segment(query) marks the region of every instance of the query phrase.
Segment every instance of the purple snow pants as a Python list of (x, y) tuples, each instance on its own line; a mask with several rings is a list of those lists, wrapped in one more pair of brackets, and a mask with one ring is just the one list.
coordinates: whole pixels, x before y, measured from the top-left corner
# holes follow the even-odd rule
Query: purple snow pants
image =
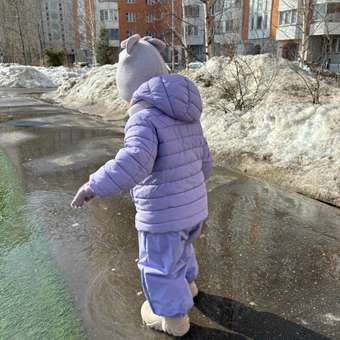
[(194, 248), (192, 242), (199, 237), (201, 229), (201, 223), (197, 226), (177, 232), (160, 233), (138, 232), (139, 244), (139, 259), (138, 266), (141, 272), (142, 287), (145, 295), (154, 313), (161, 316), (174, 317), (181, 317), (187, 314), (189, 310), (193, 307), (193, 300), (190, 289), (189, 284), (196, 279), (198, 272), (198, 266)]

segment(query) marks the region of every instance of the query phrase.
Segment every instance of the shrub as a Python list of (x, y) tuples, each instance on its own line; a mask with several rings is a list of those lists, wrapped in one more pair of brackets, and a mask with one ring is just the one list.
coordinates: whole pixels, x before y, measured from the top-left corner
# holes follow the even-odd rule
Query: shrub
[(47, 65), (50, 66), (59, 66), (63, 65), (65, 57), (64, 51), (63, 50), (51, 49), (45, 49), (44, 52), (44, 56), (46, 60)]

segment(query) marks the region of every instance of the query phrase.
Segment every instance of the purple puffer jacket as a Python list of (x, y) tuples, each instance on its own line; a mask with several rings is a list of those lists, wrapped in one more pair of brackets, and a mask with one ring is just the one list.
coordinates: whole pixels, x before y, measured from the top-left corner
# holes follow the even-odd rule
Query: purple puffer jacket
[(89, 187), (100, 197), (110, 197), (116, 195), (123, 190), (132, 189), (132, 196), (137, 210), (135, 227), (139, 230), (158, 233), (182, 230), (196, 225), (208, 217), (207, 195), (205, 181), (208, 177), (212, 168), (212, 160), (207, 143), (203, 135), (200, 120), (202, 105), (201, 99), (197, 88), (189, 79), (180, 75), (163, 75), (152, 79), (142, 85), (134, 94), (132, 104), (140, 102), (147, 103), (147, 107), (131, 116), (126, 124), (125, 131), (124, 147), (117, 154), (114, 160), (110, 160), (96, 172), (90, 176)]

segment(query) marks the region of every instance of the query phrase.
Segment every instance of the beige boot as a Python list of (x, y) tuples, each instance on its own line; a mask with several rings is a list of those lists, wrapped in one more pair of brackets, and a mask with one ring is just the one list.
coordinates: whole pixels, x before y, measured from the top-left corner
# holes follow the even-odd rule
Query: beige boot
[(152, 311), (148, 301), (145, 301), (142, 306), (141, 310), (141, 314), (143, 321), (146, 326), (154, 329), (160, 331), (167, 333), (174, 336), (179, 336), (179, 337), (184, 335), (189, 331), (190, 327), (189, 317), (187, 315), (181, 318), (173, 318), (158, 316)]
[(198, 294), (198, 290), (197, 286), (194, 281), (189, 284), (190, 285), (190, 289), (193, 297), (194, 299)]

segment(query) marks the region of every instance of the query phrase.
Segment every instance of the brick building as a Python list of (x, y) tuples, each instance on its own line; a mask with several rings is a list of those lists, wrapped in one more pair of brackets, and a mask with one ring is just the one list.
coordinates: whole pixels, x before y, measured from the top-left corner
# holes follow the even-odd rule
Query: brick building
[[(165, 41), (169, 46), (171, 45), (172, 19), (172, 1), (168, 0), (121, 0), (118, 7), (119, 13), (119, 37), (121, 42), (130, 36), (137, 33), (143, 36), (147, 35), (159, 38)], [(176, 62), (178, 62), (182, 36), (182, 4), (181, 0), (174, 0), (175, 26), (175, 34), (177, 38), (175, 42), (176, 46)], [(169, 60), (170, 56), (170, 52), (168, 48), (165, 54), (165, 58)]]

